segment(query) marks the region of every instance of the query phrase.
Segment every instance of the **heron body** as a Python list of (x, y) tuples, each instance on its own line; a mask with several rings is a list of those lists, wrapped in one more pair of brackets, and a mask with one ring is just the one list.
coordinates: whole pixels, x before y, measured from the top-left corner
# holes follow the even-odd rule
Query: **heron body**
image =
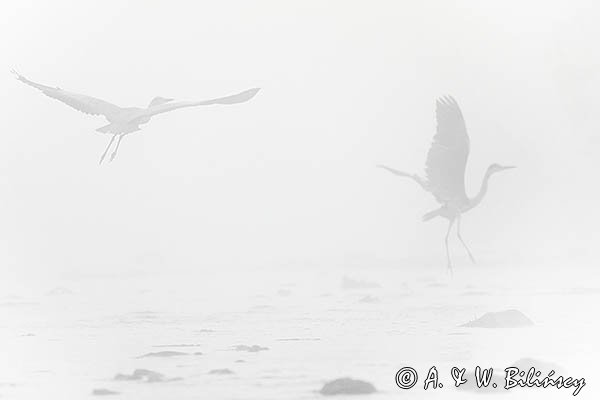
[(441, 207), (425, 214), (422, 219), (428, 221), (437, 217), (446, 218), (449, 222), (445, 240), (448, 270), (452, 269), (448, 243), (449, 236), (454, 223), (457, 222), (457, 235), (472, 261), (475, 262), (471, 252), (461, 236), (460, 229), (461, 216), (481, 203), (487, 192), (489, 180), (493, 174), (515, 167), (491, 164), (486, 171), (480, 190), (474, 197), (467, 197), (464, 181), (466, 165), (470, 149), (470, 142), (463, 116), (456, 100), (449, 96), (436, 99), (436, 116), (437, 126), (432, 145), (428, 151), (425, 170), (426, 176), (422, 177), (404, 172), (382, 165), (377, 166), (396, 175), (412, 179), (425, 190), (432, 194)]
[(121, 107), (100, 99), (85, 95), (67, 91), (60, 88), (47, 86), (31, 81), (13, 70), (18, 80), (41, 91), (46, 95), (58, 100), (71, 107), (86, 114), (105, 117), (109, 124), (98, 128), (98, 132), (112, 135), (109, 143), (100, 160), (101, 164), (114, 141), (118, 138), (117, 144), (111, 155), (111, 162), (116, 155), (121, 141), (124, 136), (140, 130), (140, 126), (150, 121), (153, 116), (178, 109), (183, 108), (207, 105), (220, 104), (228, 105), (245, 102), (253, 98), (260, 89), (255, 88), (244, 91), (234, 95), (203, 101), (175, 101), (169, 98), (155, 97), (146, 108), (132, 107)]

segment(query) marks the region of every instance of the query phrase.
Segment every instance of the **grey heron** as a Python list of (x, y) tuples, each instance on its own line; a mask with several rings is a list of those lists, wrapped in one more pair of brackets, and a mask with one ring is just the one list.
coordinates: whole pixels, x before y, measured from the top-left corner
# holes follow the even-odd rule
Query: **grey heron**
[(445, 96), (437, 99), (436, 106), (437, 131), (433, 138), (433, 142), (428, 152), (425, 171), (426, 177), (404, 172), (382, 165), (376, 166), (399, 176), (406, 177), (413, 180), (426, 191), (432, 194), (441, 207), (425, 214), (421, 220), (427, 221), (437, 217), (442, 217), (448, 219), (449, 223), (445, 238), (446, 257), (448, 270), (452, 271), (452, 266), (448, 244), (448, 240), (453, 224), (457, 222), (457, 234), (458, 238), (466, 250), (471, 261), (475, 264), (475, 259), (462, 237), (460, 231), (461, 215), (480, 204), (488, 189), (488, 182), (491, 176), (498, 172), (514, 168), (514, 166), (504, 166), (494, 163), (487, 168), (479, 192), (473, 197), (468, 197), (465, 190), (465, 170), (470, 148), (470, 142), (463, 116), (458, 104), (455, 99), (449, 96)]
[(115, 157), (123, 137), (140, 129), (139, 125), (149, 122), (152, 116), (182, 108), (218, 104), (224, 104), (228, 105), (246, 102), (255, 96), (260, 88), (253, 88), (234, 95), (201, 101), (180, 101), (174, 102), (171, 98), (155, 97), (146, 108), (132, 107), (121, 107), (100, 99), (85, 95), (67, 91), (57, 87), (46, 86), (29, 80), (12, 69), (18, 80), (41, 91), (49, 97), (56, 99), (73, 108), (86, 114), (103, 116), (110, 123), (95, 130), (107, 134), (112, 135), (108, 144), (100, 159), (101, 164), (116, 138), (117, 143), (110, 157), (111, 162)]

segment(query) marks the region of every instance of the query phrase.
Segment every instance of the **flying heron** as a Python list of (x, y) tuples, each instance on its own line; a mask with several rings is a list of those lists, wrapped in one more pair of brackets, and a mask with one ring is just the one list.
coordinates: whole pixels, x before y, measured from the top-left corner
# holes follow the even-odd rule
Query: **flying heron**
[(472, 262), (475, 263), (475, 259), (461, 236), (460, 229), (461, 215), (479, 205), (487, 191), (489, 178), (495, 173), (513, 168), (515, 166), (503, 166), (495, 163), (490, 165), (486, 171), (481, 187), (477, 195), (471, 198), (467, 196), (464, 183), (465, 169), (469, 152), (470, 142), (462, 113), (455, 99), (449, 96), (445, 96), (436, 100), (436, 110), (437, 130), (427, 156), (425, 172), (427, 178), (423, 178), (415, 174), (410, 174), (382, 165), (377, 165), (396, 175), (412, 179), (425, 190), (431, 193), (442, 206), (424, 215), (423, 222), (438, 217), (448, 218), (449, 224), (445, 238), (445, 242), (448, 270), (452, 272), (452, 267), (448, 245), (448, 239), (455, 220), (457, 223), (457, 234), (458, 238), (466, 250)]
[(49, 87), (29, 80), (15, 71), (11, 70), (21, 82), (40, 90), (46, 95), (62, 102), (83, 113), (93, 115), (101, 115), (105, 117), (109, 124), (99, 128), (95, 131), (112, 135), (108, 144), (100, 159), (101, 164), (115, 140), (118, 139), (115, 147), (110, 157), (111, 162), (115, 157), (123, 137), (140, 129), (139, 125), (147, 123), (155, 115), (182, 108), (218, 104), (235, 104), (245, 102), (254, 97), (260, 88), (249, 89), (234, 95), (202, 101), (180, 101), (174, 102), (171, 98), (155, 97), (146, 108), (132, 107), (120, 107), (100, 99), (85, 95), (67, 91), (57, 87)]

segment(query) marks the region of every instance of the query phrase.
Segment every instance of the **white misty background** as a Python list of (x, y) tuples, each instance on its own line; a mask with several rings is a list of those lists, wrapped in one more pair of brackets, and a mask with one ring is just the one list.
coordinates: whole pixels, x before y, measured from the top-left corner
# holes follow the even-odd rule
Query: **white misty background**
[[(134, 273), (167, 269), (202, 272), (215, 267), (250, 268), (254, 266), (317, 265), (372, 265), (444, 267), (445, 221), (420, 222), (421, 215), (437, 206), (431, 197), (410, 182), (397, 179), (374, 167), (381, 162), (408, 171), (421, 173), (434, 130), (434, 98), (448, 93), (455, 97), (463, 110), (472, 144), (466, 178), (468, 195), (477, 192), (486, 167), (494, 161), (519, 167), (493, 179), (483, 204), (463, 218), (463, 235), (481, 264), (588, 264), (597, 259), (590, 246), (598, 240), (597, 191), (598, 99), (598, 8), (595, 3), (505, 1), (494, 5), (475, 1), (376, 2), (312, 1), (127, 2), (21, 1), (0, 5), (0, 51), (7, 71), (0, 76), (3, 136), (0, 157), (1, 206), (0, 257), (7, 274), (25, 276), (70, 273)], [(249, 87), (263, 88), (253, 100), (242, 105), (192, 109), (158, 116), (141, 131), (124, 138), (117, 160), (100, 168), (96, 162), (108, 138), (93, 131), (105, 121), (75, 111), (16, 81), (8, 71), (10, 66), (37, 82), (103, 98), (122, 106), (145, 106), (154, 96), (199, 99), (234, 93)], [(452, 245), (456, 268), (470, 263), (454, 237)]]

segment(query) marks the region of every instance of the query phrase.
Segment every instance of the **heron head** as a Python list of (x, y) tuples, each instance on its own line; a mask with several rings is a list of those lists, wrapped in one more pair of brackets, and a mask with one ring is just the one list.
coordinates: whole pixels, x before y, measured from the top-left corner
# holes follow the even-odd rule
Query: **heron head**
[(494, 173), (510, 169), (517, 168), (514, 166), (504, 166), (496, 163), (489, 165), (487, 173), (490, 174), (490, 175)]

